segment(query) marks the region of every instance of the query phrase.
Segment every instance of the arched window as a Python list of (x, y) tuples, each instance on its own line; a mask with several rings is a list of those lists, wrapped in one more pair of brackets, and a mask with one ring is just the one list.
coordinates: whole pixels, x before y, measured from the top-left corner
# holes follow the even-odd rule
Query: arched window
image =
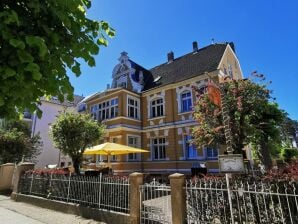
[(163, 103), (163, 99), (161, 98), (157, 99), (156, 99), (152, 101), (151, 102), (151, 117), (154, 117), (152, 118), (162, 116), (164, 115)]
[(189, 91), (183, 91), (185, 92), (181, 93), (181, 112), (187, 112), (192, 110), (192, 99), (191, 92)]

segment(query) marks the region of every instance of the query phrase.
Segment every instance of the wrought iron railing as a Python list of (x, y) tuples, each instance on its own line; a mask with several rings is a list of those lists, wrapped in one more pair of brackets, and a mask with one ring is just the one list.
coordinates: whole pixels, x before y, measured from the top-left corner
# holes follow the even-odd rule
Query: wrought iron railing
[(298, 200), (297, 183), (283, 182), (266, 182), (254, 180), (255, 181), (231, 181), (230, 184), (232, 211), (230, 210), (229, 197), (226, 181), (224, 180), (189, 180), (186, 186), (187, 208), (187, 224), (210, 223), (232, 223), (232, 216), (234, 223), (292, 223), (290, 224), (298, 223)]
[(127, 177), (113, 176), (104, 176), (100, 174), (99, 176), (82, 176), (62, 175), (48, 174), (44, 175), (34, 174), (26, 174), (21, 177), (19, 187), (19, 192), (23, 194), (29, 194), (44, 197), (50, 199), (76, 203), (86, 206), (125, 213), (129, 213), (129, 181)]
[(172, 223), (171, 197), (171, 191), (170, 186), (165, 185), (158, 182), (154, 179), (152, 182), (141, 185), (140, 189), (141, 197), (141, 224), (168, 224)]

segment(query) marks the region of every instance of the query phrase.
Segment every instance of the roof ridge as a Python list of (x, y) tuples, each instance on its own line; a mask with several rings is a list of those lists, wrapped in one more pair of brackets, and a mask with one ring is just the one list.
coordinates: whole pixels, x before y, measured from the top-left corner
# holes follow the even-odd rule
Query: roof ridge
[[(227, 45), (230, 43), (228, 42), (222, 42), (220, 43), (216, 43), (208, 45), (197, 50), (199, 51), (195, 52), (198, 53), (201, 51), (205, 50), (210, 47), (212, 46), (219, 45)], [(180, 59), (186, 57), (184, 56), (192, 55), (194, 54), (193, 50), (192, 52), (187, 53), (176, 58), (174, 58), (173, 62), (170, 62), (172, 63)], [(168, 62), (164, 62), (166, 63), (163, 63), (159, 65), (153, 67), (149, 69), (148, 70), (150, 71), (155, 69), (159, 67), (164, 65), (168, 65), (169, 64)]]

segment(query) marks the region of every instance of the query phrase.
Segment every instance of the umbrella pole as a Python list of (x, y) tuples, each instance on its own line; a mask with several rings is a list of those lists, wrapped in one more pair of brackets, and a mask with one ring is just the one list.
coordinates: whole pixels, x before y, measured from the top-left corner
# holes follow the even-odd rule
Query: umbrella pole
[(108, 166), (109, 169), (111, 169), (110, 158), (110, 154), (107, 154)]
[(111, 154), (109, 153), (107, 154), (108, 164), (108, 170), (109, 168), (108, 174), (112, 174), (112, 169), (110, 159)]

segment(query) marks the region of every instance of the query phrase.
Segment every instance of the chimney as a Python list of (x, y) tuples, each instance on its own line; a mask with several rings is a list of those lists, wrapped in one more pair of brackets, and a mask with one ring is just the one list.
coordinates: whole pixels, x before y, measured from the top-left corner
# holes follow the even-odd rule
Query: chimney
[(167, 54), (168, 62), (169, 63), (173, 62), (174, 60), (174, 53), (172, 51)]
[(193, 52), (197, 52), (198, 50), (198, 45), (197, 41), (195, 41), (192, 43), (193, 47)]

